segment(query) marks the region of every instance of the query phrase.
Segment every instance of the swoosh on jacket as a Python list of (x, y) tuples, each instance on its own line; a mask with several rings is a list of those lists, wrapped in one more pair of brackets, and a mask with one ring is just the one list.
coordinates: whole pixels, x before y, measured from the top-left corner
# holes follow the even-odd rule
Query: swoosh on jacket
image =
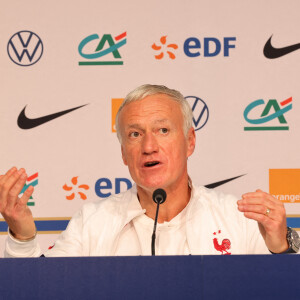
[(25, 110), (27, 106), (27, 104), (21, 112), (18, 117), (17, 123), (20, 128), (23, 129), (31, 129), (35, 127), (39, 126), (45, 123), (55, 119), (68, 113), (78, 109), (84, 106), (89, 105), (87, 104), (66, 110), (52, 114), (44, 116), (37, 118), (31, 119), (33, 118), (28, 118), (25, 114)]

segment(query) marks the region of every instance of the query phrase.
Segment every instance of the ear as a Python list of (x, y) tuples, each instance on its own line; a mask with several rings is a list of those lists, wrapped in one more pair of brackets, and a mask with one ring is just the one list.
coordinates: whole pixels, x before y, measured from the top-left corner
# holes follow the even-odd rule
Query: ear
[(188, 132), (187, 137), (187, 157), (191, 156), (193, 154), (195, 147), (196, 140), (195, 131), (193, 127), (191, 127)]
[(124, 152), (125, 152), (122, 145), (121, 146), (121, 150), (123, 162), (126, 166), (128, 165), (127, 162)]

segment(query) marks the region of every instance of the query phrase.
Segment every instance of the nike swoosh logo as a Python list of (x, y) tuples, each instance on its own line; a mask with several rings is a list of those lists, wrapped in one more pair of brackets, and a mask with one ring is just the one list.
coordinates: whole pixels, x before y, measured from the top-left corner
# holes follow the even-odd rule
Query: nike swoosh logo
[(224, 180), (209, 184), (205, 185), (206, 188), (212, 189), (222, 185), (229, 182), (241, 177), (246, 175), (247, 174), (242, 174), (244, 175), (241, 175), (231, 178)]
[(66, 110), (52, 114), (33, 119), (29, 118), (25, 115), (25, 110), (27, 106), (24, 107), (24, 108), (19, 115), (18, 118), (17, 122), (18, 126), (22, 129), (31, 129), (62, 116), (73, 111), (85, 106), (89, 104), (85, 104), (77, 107)]
[(281, 48), (274, 48), (271, 43), (271, 41), (272, 35), (266, 43), (264, 47), (263, 54), (264, 52), (265, 57), (270, 58), (268, 59), (273, 59), (281, 57), (299, 49), (300, 49), (300, 43), (296, 44)]

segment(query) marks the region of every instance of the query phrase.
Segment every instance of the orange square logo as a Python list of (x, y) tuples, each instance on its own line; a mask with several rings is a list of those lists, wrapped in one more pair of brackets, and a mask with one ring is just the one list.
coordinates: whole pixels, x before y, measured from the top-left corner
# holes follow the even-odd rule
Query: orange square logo
[(112, 132), (116, 132), (115, 123), (116, 116), (119, 109), (124, 99), (125, 98), (113, 98), (111, 102), (112, 121)]
[(269, 169), (269, 192), (279, 200), (286, 203), (300, 203), (300, 169)]

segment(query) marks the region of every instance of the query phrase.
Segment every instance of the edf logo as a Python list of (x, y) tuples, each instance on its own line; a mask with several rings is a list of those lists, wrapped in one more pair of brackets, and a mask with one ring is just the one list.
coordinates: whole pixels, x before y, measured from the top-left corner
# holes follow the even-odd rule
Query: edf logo
[(201, 56), (208, 57), (212, 57), (216, 56), (220, 54), (222, 50), (222, 43), (223, 45), (223, 53), (222, 53), (224, 57), (228, 57), (229, 55), (229, 49), (231, 48), (235, 48), (235, 44), (233, 43), (237, 40), (236, 39), (235, 37), (224, 37), (223, 42), (216, 38), (210, 37), (208, 37), (204, 38), (202, 44), (201, 42), (198, 38), (194, 37), (189, 37), (184, 43), (184, 47), (183, 45), (184, 53), (189, 57), (197, 57), (203, 55)]
[(126, 178), (115, 178), (114, 183), (114, 187), (113, 185), (113, 181), (108, 178), (101, 178), (96, 181), (95, 186), (95, 192), (98, 197), (102, 198), (106, 198), (113, 194), (118, 194), (131, 188), (132, 184), (130, 180)]

